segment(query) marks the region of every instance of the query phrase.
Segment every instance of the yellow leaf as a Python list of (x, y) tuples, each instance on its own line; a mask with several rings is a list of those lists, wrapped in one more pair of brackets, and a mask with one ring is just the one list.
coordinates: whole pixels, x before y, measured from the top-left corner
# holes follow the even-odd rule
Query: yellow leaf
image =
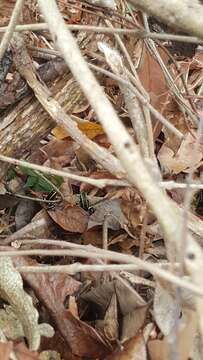
[[(101, 125), (97, 123), (88, 121), (85, 121), (77, 124), (79, 129), (90, 139), (92, 139), (96, 137), (98, 135), (100, 135), (104, 133), (103, 129)], [(63, 128), (59, 126), (54, 127), (51, 132), (58, 140), (61, 140), (70, 136), (68, 132)]]

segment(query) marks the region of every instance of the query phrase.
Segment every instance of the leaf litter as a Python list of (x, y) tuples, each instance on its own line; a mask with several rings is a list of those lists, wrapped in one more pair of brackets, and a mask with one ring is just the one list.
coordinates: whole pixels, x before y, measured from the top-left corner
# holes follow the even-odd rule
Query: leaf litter
[[(77, 250), (77, 246), (83, 246), (90, 251), (82, 258), (82, 252), (72, 256), (51, 256), (45, 255), (2, 257), (0, 265), (0, 358), (26, 360), (68, 360), (91, 359), (118, 360), (123, 359), (150, 360), (170, 359), (170, 343), (176, 333), (178, 355), (180, 359), (202, 359), (202, 351), (193, 296), (185, 290), (177, 296), (177, 289), (169, 283), (142, 270), (93, 272), (94, 265), (116, 265), (114, 261), (98, 259), (96, 248), (107, 248), (116, 252), (138, 257), (154, 263), (166, 263), (166, 252), (160, 226), (138, 190), (129, 186), (117, 187), (111, 182), (101, 189), (85, 182), (51, 175), (44, 175), (30, 169), (11, 166), (1, 183), (0, 206), (0, 230), (2, 238), (1, 250), (51, 250), (66, 249), (61, 243), (61, 238)], [(167, 118), (184, 136), (180, 141), (152, 115), (154, 148), (164, 180), (186, 183), (188, 174), (194, 169), (193, 177), (196, 182), (201, 182), (202, 160), (202, 138), (196, 148), (197, 130), (189, 114), (198, 115), (202, 112), (201, 83), (203, 59), (198, 51), (190, 57), (181, 58), (174, 43), (164, 42), (156, 43), (160, 59), (155, 57), (149, 49), (149, 45), (126, 34), (122, 38), (137, 71), (140, 83), (149, 96), (151, 105)], [(73, 140), (68, 132), (61, 127), (52, 125), (49, 130), (39, 134), (33, 143), (28, 159), (32, 163), (95, 179), (116, 180), (116, 176), (103, 168)], [(114, 150), (86, 99), (76, 94), (76, 102), (73, 97), (71, 107), (63, 93), (60, 101), (84, 135), (114, 155)], [(70, 3), (58, 0), (58, 5), (67, 23), (104, 26), (107, 15), (104, 9), (74, 1)], [(75, 33), (82, 52), (90, 63), (106, 68), (106, 62), (99, 50), (98, 42), (106, 42), (111, 49), (117, 47), (113, 36), (106, 34), (96, 34), (82, 30)], [(140, 143), (132, 127), (130, 117), (117, 81), (98, 72), (97, 77), (128, 131)], [(42, 35), (29, 31), (26, 36), (33, 62), (39, 68), (44, 64), (53, 63), (54, 52), (43, 53), (52, 43), (46, 31)], [(15, 106), (21, 101), (23, 109), (27, 110), (23, 104), (31, 93), (24, 93), (21, 98), (17, 97), (16, 79), (20, 77), (15, 68), (9, 67), (5, 80), (0, 86), (2, 97), (1, 119), (11, 110), (5, 110), (12, 101)], [(116, 8), (113, 1), (112, 21), (117, 28), (137, 26), (136, 21), (141, 25), (139, 12), (132, 7), (126, 9), (128, 17), (122, 16), (121, 1)], [(33, 266), (37, 269), (55, 267), (76, 265), (90, 266), (86, 272), (18, 272), (17, 268)], [(201, 233), (202, 190), (198, 190), (192, 206), (193, 230)], [(37, 22), (40, 17), (38, 6), (27, 1), (23, 9), (22, 18), (25, 23)], [(1, 26), (7, 25), (15, 2), (2, 1)], [(177, 189), (167, 191), (169, 196), (182, 207), (184, 202), (184, 193)], [(65, 76), (62, 70), (54, 84), (57, 93), (57, 85)], [(133, 68), (123, 55), (126, 73)], [(67, 83), (70, 87), (73, 81), (69, 73)], [(6, 89), (9, 100), (6, 104), (4, 93)], [(57, 240), (59, 245), (51, 244), (50, 240)], [(184, 101), (191, 109), (182, 108)], [(171, 56), (166, 48), (174, 48)], [(96, 254), (93, 260), (90, 255), (92, 250)], [(168, 81), (171, 75), (173, 84)], [(179, 95), (174, 91), (176, 85)], [(34, 135), (30, 133), (31, 143)], [(98, 6), (107, 6), (101, 2)], [(4, 152), (12, 156), (12, 152)], [(183, 84), (182, 73), (185, 77)]]

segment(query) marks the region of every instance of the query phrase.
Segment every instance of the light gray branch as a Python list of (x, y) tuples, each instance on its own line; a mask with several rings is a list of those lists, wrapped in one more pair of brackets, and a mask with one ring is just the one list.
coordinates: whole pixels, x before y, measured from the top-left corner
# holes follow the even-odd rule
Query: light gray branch
[(198, 0), (155, 0), (130, 0), (131, 3), (140, 9), (148, 14), (152, 15), (160, 20), (167, 25), (169, 25), (173, 28), (175, 28), (192, 35), (199, 37), (203, 40), (203, 7)]

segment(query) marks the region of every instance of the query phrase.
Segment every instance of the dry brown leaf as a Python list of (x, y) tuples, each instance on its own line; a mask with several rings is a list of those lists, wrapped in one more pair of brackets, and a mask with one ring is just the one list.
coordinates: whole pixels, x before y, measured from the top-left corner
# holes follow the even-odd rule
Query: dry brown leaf
[[(161, 111), (166, 100), (167, 95), (169, 90), (168, 89), (166, 81), (162, 70), (157, 62), (145, 46), (144, 46), (140, 65), (138, 69), (138, 75), (146, 91), (149, 93), (150, 97), (151, 103), (157, 110)], [(161, 49), (158, 49), (159, 53), (164, 63), (167, 64), (168, 59), (169, 59), (165, 52)]]
[(69, 311), (64, 310), (64, 311), (57, 315), (57, 322), (60, 323), (60, 329), (64, 337), (68, 343), (72, 350), (73, 354), (84, 357), (93, 358), (99, 358), (104, 356), (110, 352), (110, 348), (108, 346), (102, 338), (95, 329), (77, 318)]
[[(80, 283), (66, 274), (48, 273), (24, 273), (23, 277), (35, 292), (38, 297), (50, 312), (50, 313), (53, 318), (58, 329), (74, 355), (90, 357), (102, 356), (109, 352), (108, 347), (99, 335), (94, 329), (72, 315), (71, 312), (64, 308), (64, 303), (66, 296), (74, 294), (80, 287)], [(22, 257), (15, 257), (14, 260), (15, 266), (30, 265), (38, 264), (36, 262), (28, 258)]]
[[(32, 153), (30, 157), (30, 161), (35, 163), (37, 164), (50, 166), (56, 168), (60, 168), (66, 166), (71, 162), (75, 155), (75, 150), (79, 147), (74, 141), (67, 139), (61, 140), (55, 139), (51, 139), (47, 144)], [(55, 162), (57, 166), (55, 166)]]
[[(105, 358), (105, 360), (147, 360), (147, 355), (145, 343), (142, 335), (139, 335), (125, 342), (122, 346), (122, 350), (116, 352)], [(165, 360), (163, 357), (162, 360), (164, 359)]]
[[(77, 124), (79, 129), (90, 139), (94, 139), (95, 137), (104, 133), (104, 131), (101, 125), (97, 123), (88, 121), (85, 121)], [(56, 126), (51, 132), (57, 139), (61, 140), (66, 138), (70, 136), (69, 135), (67, 131), (61, 127), (60, 126)]]
[(137, 335), (139, 331), (143, 326), (146, 319), (147, 309), (148, 311), (148, 307), (146, 304), (145, 306), (139, 307), (134, 310), (133, 311), (126, 314), (123, 318), (122, 327), (122, 331), (121, 340), (124, 341), (128, 340), (129, 339), (133, 336)]
[(65, 230), (71, 232), (79, 233), (83, 233), (87, 228), (88, 220), (89, 216), (87, 212), (80, 207), (76, 205), (71, 205), (68, 203), (64, 203), (62, 208), (61, 206), (53, 210), (48, 210), (48, 212), (52, 219), (60, 226)]
[(90, 244), (97, 247), (101, 247), (103, 238), (102, 235), (101, 229), (97, 227), (95, 227), (89, 230), (84, 232), (82, 236), (84, 245), (88, 245)]
[(121, 201), (118, 199), (114, 199), (112, 200), (104, 200), (94, 205), (95, 212), (89, 217), (88, 228), (89, 229), (97, 225), (103, 225), (105, 218), (108, 217), (108, 228), (115, 230), (117, 230), (121, 228), (119, 227), (124, 227), (127, 222), (127, 220), (124, 215), (121, 209)]
[[(117, 297), (117, 301), (120, 311), (119, 324), (119, 330), (120, 336), (122, 341), (126, 341), (130, 338), (135, 336), (143, 325), (145, 320), (148, 307), (145, 302), (136, 291), (132, 289), (124, 284), (119, 280), (113, 280), (115, 281), (110, 281), (91, 289), (88, 293), (82, 295), (82, 299), (98, 305), (104, 313), (106, 313), (112, 298), (115, 293)], [(104, 329), (106, 325), (103, 323)], [(115, 308), (114, 310), (114, 317), (115, 315)]]
[(194, 166), (199, 167), (202, 163), (202, 146), (199, 146), (196, 152), (194, 153), (195, 146), (196, 140), (189, 132), (183, 140), (176, 154), (175, 155), (174, 151), (164, 144), (161, 148), (158, 154), (158, 158), (163, 169), (168, 172), (176, 174), (185, 171), (186, 173), (188, 169)]

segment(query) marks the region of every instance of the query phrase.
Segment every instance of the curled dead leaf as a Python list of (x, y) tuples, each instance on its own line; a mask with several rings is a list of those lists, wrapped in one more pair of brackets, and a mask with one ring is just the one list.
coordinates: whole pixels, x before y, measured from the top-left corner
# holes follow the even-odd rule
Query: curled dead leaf
[(83, 233), (87, 228), (88, 221), (89, 217), (88, 213), (77, 205), (71, 205), (68, 203), (64, 203), (63, 207), (57, 208), (53, 210), (48, 210), (48, 212), (52, 219), (60, 226), (65, 230), (70, 232)]

